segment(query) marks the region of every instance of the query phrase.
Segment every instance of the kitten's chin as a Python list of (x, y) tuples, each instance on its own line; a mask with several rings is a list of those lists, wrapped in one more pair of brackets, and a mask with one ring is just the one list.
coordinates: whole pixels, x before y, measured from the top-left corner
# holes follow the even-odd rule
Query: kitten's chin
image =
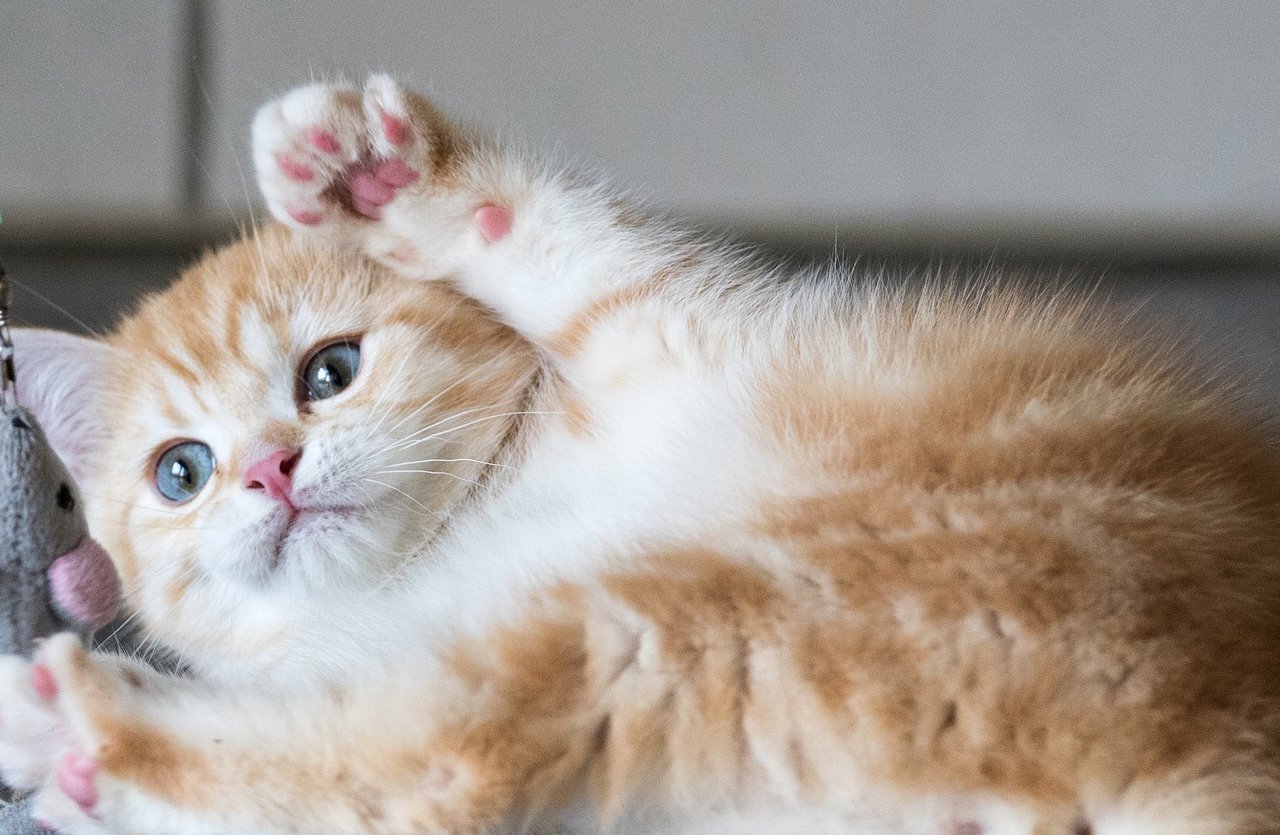
[(385, 521), (371, 518), (367, 511), (352, 507), (302, 509), (284, 526), (273, 547), (264, 555), (261, 585), (266, 590), (294, 589), (308, 595), (335, 591), (358, 590), (383, 583), (399, 567), (395, 562), (396, 555), (406, 553), (406, 548)]
[(280, 563), (285, 562), (284, 555), (300, 546), (294, 543), (302, 543), (303, 548), (312, 545), (315, 539), (339, 536), (353, 524), (359, 522), (359, 511), (355, 508), (345, 507), (303, 509), (297, 512), (288, 525), (279, 545)]

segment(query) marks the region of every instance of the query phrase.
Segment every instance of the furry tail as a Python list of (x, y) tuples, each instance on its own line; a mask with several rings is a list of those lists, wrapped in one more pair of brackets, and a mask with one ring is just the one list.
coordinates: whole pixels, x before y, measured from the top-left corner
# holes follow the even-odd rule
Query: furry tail
[(1154, 778), (1138, 778), (1120, 792), (1086, 792), (1080, 803), (1050, 808), (1030, 806), (994, 797), (978, 805), (977, 811), (944, 835), (1280, 835), (1280, 773), (1254, 759), (1241, 758), (1234, 762), (1218, 762), (1213, 768), (1179, 769)]
[(1071, 835), (1280, 835), (1280, 798), (1273, 785), (1265, 795), (1249, 795), (1239, 787), (1232, 786), (1214, 796), (1174, 795), (1153, 799), (1148, 804), (1129, 804), (1100, 812), (1088, 829), (1080, 829)]
[(1262, 764), (1256, 759), (1241, 756), (1238, 760), (1215, 763), (1210, 769), (1183, 769), (1158, 779), (1137, 781), (1110, 803), (1099, 803), (1095, 814), (1085, 816), (1084, 826), (1070, 835), (1280, 835), (1280, 774), (1275, 767)]

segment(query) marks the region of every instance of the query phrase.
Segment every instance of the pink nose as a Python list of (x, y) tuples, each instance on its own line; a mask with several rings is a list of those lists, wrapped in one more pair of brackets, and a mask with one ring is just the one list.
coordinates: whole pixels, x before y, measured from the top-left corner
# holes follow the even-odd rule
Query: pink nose
[(106, 625), (114, 616), (119, 606), (122, 592), (121, 583), (109, 556), (97, 542), (86, 536), (76, 547), (53, 562), (47, 573), (52, 600), (60, 612), (74, 622), (96, 629)]
[(252, 490), (261, 490), (274, 499), (292, 508), (292, 475), (302, 454), (300, 450), (282, 448), (272, 452), (265, 457), (248, 467), (245, 473), (245, 488)]

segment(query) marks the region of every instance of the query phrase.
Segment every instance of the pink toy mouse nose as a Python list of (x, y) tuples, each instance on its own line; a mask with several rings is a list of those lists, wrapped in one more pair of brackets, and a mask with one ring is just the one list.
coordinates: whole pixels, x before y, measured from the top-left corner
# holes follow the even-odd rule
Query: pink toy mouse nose
[(279, 502), (292, 507), (292, 475), (303, 453), (298, 449), (281, 448), (270, 453), (265, 457), (249, 466), (245, 473), (245, 488), (252, 490), (260, 490)]
[(96, 629), (106, 625), (116, 614), (122, 594), (121, 582), (107, 553), (97, 542), (86, 536), (76, 547), (53, 562), (47, 573), (52, 600), (60, 613), (78, 624)]

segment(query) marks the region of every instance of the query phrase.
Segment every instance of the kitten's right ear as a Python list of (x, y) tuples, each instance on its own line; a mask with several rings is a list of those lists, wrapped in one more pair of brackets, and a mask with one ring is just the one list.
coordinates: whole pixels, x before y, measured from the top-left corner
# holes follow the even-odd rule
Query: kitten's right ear
[(103, 391), (111, 348), (101, 341), (56, 331), (18, 328), (13, 331), (19, 402), (36, 417), (54, 449), (77, 481), (82, 481), (91, 468), (90, 456), (106, 433)]

